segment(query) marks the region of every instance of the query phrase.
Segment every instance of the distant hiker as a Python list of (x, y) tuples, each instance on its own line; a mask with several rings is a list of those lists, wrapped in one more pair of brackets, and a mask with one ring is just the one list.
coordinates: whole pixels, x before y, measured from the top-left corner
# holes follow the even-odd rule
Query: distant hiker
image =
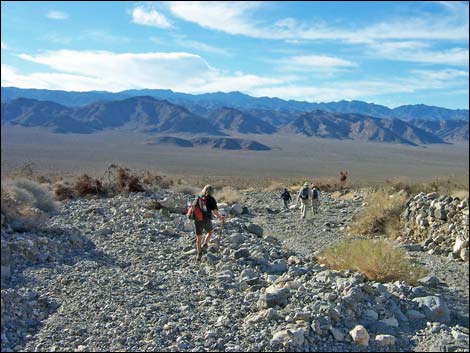
[(292, 201), (291, 195), (290, 194), (287, 188), (286, 187), (281, 195), (281, 197), (283, 201), (283, 205), (286, 210), (289, 210), (288, 203)]
[(308, 200), (312, 198), (311, 193), (308, 182), (305, 182), (302, 188), (301, 188), (297, 197), (297, 202), (301, 201), (301, 219), (304, 219), (306, 216), (308, 204)]
[[(212, 211), (216, 217), (224, 221), (224, 217), (219, 213), (217, 203), (213, 196), (214, 188), (210, 185), (206, 185), (202, 190), (200, 194), (198, 195), (188, 211), (188, 217), (194, 221), (196, 234), (196, 243), (197, 253), (196, 260), (200, 261), (203, 254), (207, 252), (209, 242), (213, 233), (212, 218)], [(204, 242), (202, 237), (204, 229), (207, 233)]]
[(320, 201), (320, 191), (317, 185), (314, 185), (312, 191), (312, 210), (314, 214), (318, 214), (318, 212)]

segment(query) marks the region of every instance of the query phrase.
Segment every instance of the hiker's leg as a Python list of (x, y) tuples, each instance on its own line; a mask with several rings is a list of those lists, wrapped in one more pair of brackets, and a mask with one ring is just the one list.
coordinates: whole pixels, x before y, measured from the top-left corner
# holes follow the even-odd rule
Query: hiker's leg
[(210, 220), (206, 220), (204, 224), (204, 229), (207, 233), (207, 235), (205, 238), (204, 243), (202, 248), (204, 253), (208, 252), (207, 251), (208, 245), (213, 233), (213, 229), (211, 220), (209, 219)]
[(301, 217), (302, 219), (306, 217), (307, 207), (307, 202), (304, 200), (300, 201), (302, 202), (301, 209), (302, 213)]
[(197, 249), (197, 252), (199, 255), (201, 247), (202, 243), (202, 233), (201, 235), (197, 235), (196, 245)]
[(207, 235), (204, 242), (205, 245), (209, 245), (208, 244), (212, 236), (213, 232), (214, 231), (209, 231)]
[(200, 260), (202, 253), (201, 255), (202, 236), (203, 231), (202, 222), (195, 221), (195, 225), (196, 241), (197, 259)]

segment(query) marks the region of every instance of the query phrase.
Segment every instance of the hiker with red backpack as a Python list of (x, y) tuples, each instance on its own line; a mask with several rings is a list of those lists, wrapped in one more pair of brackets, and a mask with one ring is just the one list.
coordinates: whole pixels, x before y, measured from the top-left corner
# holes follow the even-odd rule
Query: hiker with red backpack
[[(190, 219), (194, 220), (196, 235), (196, 243), (197, 253), (196, 260), (200, 261), (203, 254), (207, 252), (209, 242), (213, 234), (212, 217), (212, 211), (215, 216), (224, 222), (224, 217), (219, 213), (217, 203), (213, 196), (214, 188), (210, 185), (206, 185), (202, 190), (190, 207), (187, 214)], [(204, 229), (207, 233), (206, 238), (205, 236), (204, 245), (202, 236)]]

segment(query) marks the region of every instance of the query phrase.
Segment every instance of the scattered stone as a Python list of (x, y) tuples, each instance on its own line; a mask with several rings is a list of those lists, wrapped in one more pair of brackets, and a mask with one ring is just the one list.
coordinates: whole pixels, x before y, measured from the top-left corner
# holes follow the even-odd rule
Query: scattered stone
[(396, 337), (395, 337), (391, 335), (386, 335), (380, 334), (375, 337), (375, 343), (379, 346), (388, 346), (395, 345), (396, 341)]
[(356, 344), (364, 346), (368, 346), (369, 344), (369, 338), (370, 338), (368, 333), (364, 326), (360, 325), (356, 325), (349, 333)]

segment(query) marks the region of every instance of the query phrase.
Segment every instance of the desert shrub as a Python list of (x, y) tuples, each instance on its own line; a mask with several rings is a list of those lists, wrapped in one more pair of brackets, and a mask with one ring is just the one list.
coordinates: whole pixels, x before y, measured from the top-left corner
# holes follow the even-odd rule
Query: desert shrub
[(229, 204), (244, 202), (244, 196), (236, 189), (232, 187), (225, 187), (219, 190), (216, 190), (215, 197), (218, 201), (225, 202)]
[(334, 270), (355, 270), (360, 272), (366, 276), (369, 280), (373, 280), (381, 282), (405, 281), (412, 285), (416, 285), (418, 279), (423, 277), (427, 274), (423, 268), (410, 262), (406, 257), (406, 253), (402, 250), (395, 247), (390, 242), (383, 239), (345, 239), (322, 251), (317, 258), (319, 262)]
[(141, 192), (145, 191), (145, 189), (141, 184), (140, 179), (139, 177), (135, 175), (131, 175), (128, 180), (127, 187), (126, 185), (126, 190), (130, 192)]
[(51, 183), (51, 180), (45, 176), (43, 175), (38, 175), (35, 177), (35, 181), (41, 184), (50, 183)]
[(277, 192), (282, 190), (287, 187), (286, 186), (286, 185), (279, 181), (274, 180), (265, 188), (262, 190), (265, 192)]
[[(24, 205), (31, 205), (31, 207), (35, 207), (45, 212), (51, 212), (57, 210), (57, 205), (48, 190), (43, 187), (37, 183), (31, 180), (20, 178), (12, 181), (12, 186), (15, 188), (11, 191), (17, 194), (17, 200), (21, 202)], [(23, 198), (24, 201), (19, 200), (18, 198)], [(31, 194), (27, 196), (26, 193)], [(24, 190), (21, 193), (20, 190)]]
[(87, 195), (95, 195), (104, 194), (105, 190), (100, 180), (91, 177), (86, 174), (79, 177), (74, 186), (75, 192), (78, 196), (83, 197)]
[[(51, 211), (55, 209), (55, 204), (51, 198), (39, 193), (35, 190), (35, 186), (32, 187), (39, 196), (39, 200), (36, 199), (35, 195), (27, 189), (21, 187), (21, 182), (19, 186), (12, 183), (3, 183), (1, 191), (1, 202), (2, 224), (8, 224), (12, 226), (14, 230), (19, 231), (31, 230), (42, 226), (48, 218), (48, 216), (45, 210)], [(28, 188), (30, 185), (26, 184)]]
[[(174, 178), (168, 176), (156, 174), (153, 174), (148, 171), (145, 171), (142, 177), (142, 183), (147, 186), (162, 189), (168, 189), (174, 185), (175, 185), (175, 181)], [(177, 185), (181, 184), (181, 180), (177, 180)]]
[(176, 192), (185, 194), (194, 195), (198, 194), (200, 191), (202, 189), (191, 185), (173, 185), (171, 188), (171, 190)]
[(415, 195), (424, 192), (424, 193), (437, 192), (441, 194), (451, 195), (455, 194), (460, 195), (468, 195), (469, 186), (468, 181), (464, 182), (451, 177), (442, 177), (427, 181), (415, 182), (403, 177), (387, 179), (385, 182), (386, 187), (392, 192), (397, 191), (404, 190), (411, 195)]
[(107, 169), (105, 173), (105, 179), (106, 177), (108, 182), (106, 186), (108, 191), (116, 193), (125, 191), (128, 192), (141, 192), (146, 191), (142, 184), (141, 179), (138, 175), (132, 174), (129, 168), (120, 167), (112, 163)]
[(54, 191), (54, 195), (57, 200), (62, 201), (68, 199), (72, 199), (76, 197), (75, 191), (72, 187), (61, 182), (59, 182), (55, 184)]
[(350, 233), (358, 235), (369, 236), (385, 234), (391, 238), (395, 238), (399, 236), (400, 223), (399, 218), (404, 209), (407, 197), (407, 193), (401, 192), (390, 195), (383, 190), (379, 190), (371, 194), (367, 200), (367, 206), (360, 212), (354, 215), (350, 227)]

